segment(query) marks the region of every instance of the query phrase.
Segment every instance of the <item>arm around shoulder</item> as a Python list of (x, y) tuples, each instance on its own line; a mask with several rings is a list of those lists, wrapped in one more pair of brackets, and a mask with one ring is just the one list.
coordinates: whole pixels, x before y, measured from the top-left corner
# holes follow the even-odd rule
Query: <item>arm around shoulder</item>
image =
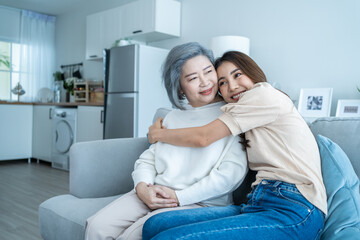
[(231, 134), (229, 128), (221, 120), (217, 119), (212, 122), (206, 125), (199, 127), (188, 128), (176, 129), (153, 129), (149, 131), (149, 135), (151, 136), (154, 141), (164, 142), (169, 144), (187, 147), (204, 147), (208, 146), (214, 142)]

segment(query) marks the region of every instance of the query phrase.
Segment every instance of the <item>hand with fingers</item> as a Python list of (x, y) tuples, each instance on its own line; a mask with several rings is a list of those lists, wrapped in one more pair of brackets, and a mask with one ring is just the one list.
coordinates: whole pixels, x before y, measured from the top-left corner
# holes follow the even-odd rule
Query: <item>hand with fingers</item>
[(157, 140), (156, 136), (159, 130), (164, 129), (166, 128), (162, 126), (163, 119), (162, 118), (158, 118), (154, 124), (149, 127), (149, 130), (148, 135), (147, 133), (149, 143), (152, 144), (157, 142)]
[(165, 186), (157, 186), (159, 187), (171, 198), (176, 200), (177, 205), (179, 205), (179, 202), (176, 194), (174, 190)]
[(143, 182), (140, 182), (136, 187), (136, 191), (138, 196), (149, 208), (153, 210), (161, 208), (165, 208), (174, 207), (178, 206), (177, 202), (177, 198), (172, 197), (167, 193), (170, 192), (168, 187), (164, 191), (164, 187), (156, 185), (147, 184)]

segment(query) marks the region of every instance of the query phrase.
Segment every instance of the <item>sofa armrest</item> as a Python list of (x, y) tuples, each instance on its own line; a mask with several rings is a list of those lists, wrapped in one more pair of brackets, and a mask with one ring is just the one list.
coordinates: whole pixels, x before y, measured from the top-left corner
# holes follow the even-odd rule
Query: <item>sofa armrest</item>
[(148, 143), (146, 138), (120, 138), (118, 139), (111, 139), (87, 142), (80, 142), (73, 145), (70, 150), (70, 194), (80, 198), (90, 198), (111, 196), (125, 193), (129, 191), (134, 187), (131, 175), (135, 162), (144, 150), (148, 149)]

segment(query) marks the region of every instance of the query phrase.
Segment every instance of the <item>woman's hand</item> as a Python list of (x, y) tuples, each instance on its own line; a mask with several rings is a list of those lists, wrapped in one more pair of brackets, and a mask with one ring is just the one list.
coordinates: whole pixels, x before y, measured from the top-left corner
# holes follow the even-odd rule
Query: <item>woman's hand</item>
[(149, 127), (149, 131), (147, 135), (149, 143), (152, 144), (157, 142), (158, 141), (157, 136), (160, 130), (164, 128), (162, 125), (163, 118), (158, 118), (154, 124)]
[(159, 186), (169, 197), (176, 200), (177, 205), (179, 205), (179, 202), (176, 194), (174, 190), (165, 186)]
[(148, 184), (141, 182), (136, 186), (136, 191), (138, 196), (149, 208), (153, 210), (161, 208), (175, 207), (178, 205), (177, 202), (177, 198), (173, 198), (167, 193), (169, 188), (163, 189), (165, 187), (161, 186)]

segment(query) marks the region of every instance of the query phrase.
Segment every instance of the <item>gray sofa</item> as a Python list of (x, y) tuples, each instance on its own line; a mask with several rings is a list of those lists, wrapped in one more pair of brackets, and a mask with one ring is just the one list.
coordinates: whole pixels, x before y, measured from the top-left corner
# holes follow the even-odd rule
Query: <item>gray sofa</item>
[[(147, 138), (129, 138), (127, 139), (116, 139), (77, 143), (72, 146), (70, 153), (70, 181), (69, 194), (54, 197), (47, 200), (39, 206), (39, 223), (41, 236), (47, 240), (62, 240), (83, 239), (84, 235), (86, 219), (95, 213), (100, 209), (123, 194), (131, 190), (133, 186), (131, 175), (135, 161), (138, 157), (148, 146)], [(320, 134), (327, 137), (335, 142), (342, 148), (349, 158), (357, 175), (360, 176), (360, 159), (358, 153), (360, 146), (360, 118), (333, 118), (320, 118), (309, 125), (314, 135)], [(250, 176), (234, 194), (234, 198), (237, 203), (243, 201), (253, 176)], [(161, 115), (165, 113), (157, 113)]]

